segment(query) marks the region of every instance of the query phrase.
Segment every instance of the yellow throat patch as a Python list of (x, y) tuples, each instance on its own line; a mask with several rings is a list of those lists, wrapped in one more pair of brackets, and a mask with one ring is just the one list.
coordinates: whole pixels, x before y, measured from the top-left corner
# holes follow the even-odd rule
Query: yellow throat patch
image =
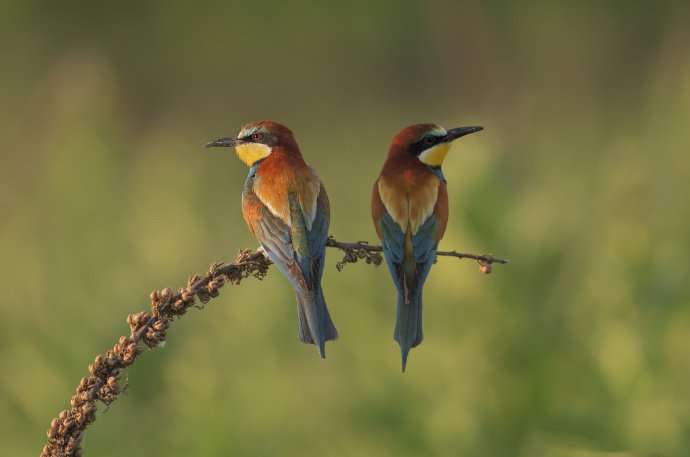
[(446, 142), (434, 146), (420, 153), (419, 160), (425, 164), (434, 167), (441, 166), (445, 158), (451, 147), (451, 143)]
[(264, 144), (256, 143), (246, 143), (235, 146), (235, 149), (238, 156), (246, 165), (250, 167), (256, 162), (269, 156), (272, 151), (271, 147)]

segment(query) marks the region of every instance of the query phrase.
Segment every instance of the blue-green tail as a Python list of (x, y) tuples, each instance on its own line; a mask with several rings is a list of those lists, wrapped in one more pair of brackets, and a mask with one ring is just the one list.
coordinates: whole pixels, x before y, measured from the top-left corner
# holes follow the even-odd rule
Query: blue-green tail
[(422, 288), (420, 287), (415, 291), (410, 293), (406, 304), (404, 291), (398, 291), (397, 311), (394, 338), (399, 344), (401, 350), (402, 362), (402, 371), (405, 371), (408, 356), (410, 349), (419, 345), (423, 341), (422, 320)]
[(299, 337), (302, 342), (316, 345), (322, 358), (325, 358), (325, 345), (326, 341), (338, 339), (338, 333), (329, 314), (321, 288), (315, 293), (311, 291), (304, 292), (296, 291), (297, 302), (298, 306), (299, 328)]

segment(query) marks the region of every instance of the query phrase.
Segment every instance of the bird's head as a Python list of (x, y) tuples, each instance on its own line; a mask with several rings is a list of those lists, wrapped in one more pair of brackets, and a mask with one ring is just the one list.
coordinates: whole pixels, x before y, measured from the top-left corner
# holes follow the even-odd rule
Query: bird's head
[(203, 148), (216, 147), (234, 147), (239, 158), (250, 167), (257, 162), (266, 158), (277, 148), (282, 148), (289, 151), (300, 152), (291, 130), (285, 126), (277, 122), (271, 121), (259, 121), (247, 124), (241, 129), (237, 137), (227, 137), (218, 139), (205, 144)]
[(483, 130), (482, 126), (475, 126), (455, 128), (448, 130), (434, 124), (416, 124), (403, 129), (394, 137), (391, 147), (391, 152), (401, 150), (412, 155), (425, 164), (432, 167), (440, 167), (454, 140), (468, 134)]

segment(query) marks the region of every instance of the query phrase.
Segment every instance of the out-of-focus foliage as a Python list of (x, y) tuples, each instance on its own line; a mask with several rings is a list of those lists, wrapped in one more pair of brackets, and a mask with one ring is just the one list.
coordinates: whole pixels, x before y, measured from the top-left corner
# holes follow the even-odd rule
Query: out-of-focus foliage
[(451, 218), (442, 248), (482, 253), (490, 251), (513, 261), (484, 277), (472, 262), (441, 259), (432, 270), (425, 296), (425, 342), (411, 353), (407, 373), (401, 375), (398, 347), (392, 339), (395, 297), (386, 269), (357, 264), (335, 272), (336, 252), (330, 252), (323, 286), (342, 339), (328, 346), (328, 359), (321, 361), (314, 348), (298, 343), (294, 295), (279, 273), (224, 290), (204, 311), (192, 312), (171, 327), (167, 347), (142, 356), (129, 373), (130, 389), (88, 431), (84, 447), (92, 456), (261, 456), (621, 456), (690, 454), (690, 64), (690, 9), (687, 2), (509, 2), (505, 1), (351, 2), (127, 2), (116, 5), (6, 0), (0, 4), (0, 215), (0, 361), (0, 437), (4, 455), (38, 455), (52, 416), (65, 407), (88, 363), (126, 332), (125, 315), (145, 308), (150, 289), (179, 286), (214, 260), (231, 260), (239, 248), (256, 247), (241, 218), (239, 197), (247, 168), (228, 150), (201, 150), (203, 142), (236, 132), (246, 120), (277, 119), (293, 128), (307, 161), (316, 168), (328, 188), (333, 212), (331, 233), (343, 241), (376, 240), (369, 218), (369, 195), (392, 136), (406, 124), (430, 120), (451, 127), (480, 124), (487, 130), (459, 141), (443, 167), (449, 182)]

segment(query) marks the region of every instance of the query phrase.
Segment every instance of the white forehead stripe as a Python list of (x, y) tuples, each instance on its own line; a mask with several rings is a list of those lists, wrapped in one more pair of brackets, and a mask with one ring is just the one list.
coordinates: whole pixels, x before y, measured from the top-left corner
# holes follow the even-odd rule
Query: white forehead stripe
[(252, 126), (248, 128), (242, 128), (238, 134), (238, 138), (243, 138), (252, 134), (256, 132), (260, 128), (257, 126)]
[(444, 128), (439, 126), (438, 128), (434, 129), (429, 131), (429, 133), (435, 136), (443, 136), (447, 135), (447, 132)]

